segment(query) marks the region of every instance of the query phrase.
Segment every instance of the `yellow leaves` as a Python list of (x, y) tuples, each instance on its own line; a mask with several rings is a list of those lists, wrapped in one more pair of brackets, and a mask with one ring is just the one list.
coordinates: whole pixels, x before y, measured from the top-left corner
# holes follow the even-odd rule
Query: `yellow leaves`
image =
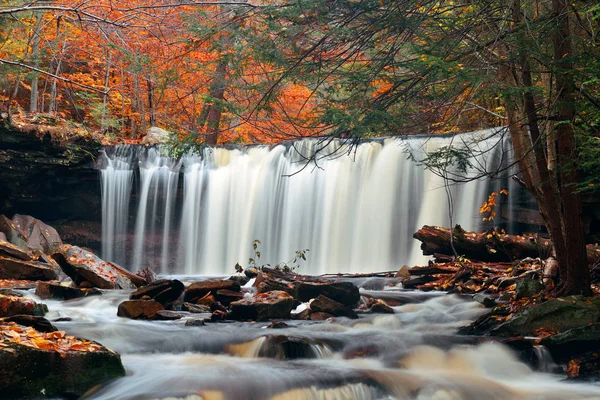
[[(488, 197), (487, 201), (484, 202), (480, 208), (479, 211), (480, 214), (488, 214), (488, 217), (482, 217), (483, 221), (493, 221), (496, 215), (494, 208), (497, 205), (496, 200), (499, 192), (492, 192)], [(500, 189), (500, 194), (507, 195), (509, 194), (508, 190), (504, 189)]]
[(81, 351), (94, 352), (102, 349), (102, 346), (92, 342), (67, 335), (64, 331), (48, 332), (40, 332), (30, 327), (26, 327), (18, 325), (13, 322), (8, 323), (0, 326), (0, 345), (5, 351), (9, 343), (14, 343), (46, 351), (54, 351), (59, 353), (63, 358), (70, 351)]

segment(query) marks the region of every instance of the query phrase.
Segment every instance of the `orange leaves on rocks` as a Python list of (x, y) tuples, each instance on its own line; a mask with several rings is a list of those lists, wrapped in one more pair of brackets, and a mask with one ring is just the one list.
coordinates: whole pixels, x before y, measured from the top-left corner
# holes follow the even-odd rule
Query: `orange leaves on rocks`
[(30, 347), (41, 350), (58, 352), (64, 358), (67, 352), (73, 351), (92, 352), (104, 349), (101, 345), (90, 341), (66, 335), (64, 331), (46, 332), (39, 332), (32, 328), (23, 326), (11, 322), (0, 326), (0, 351), (15, 351), (9, 346), (12, 344), (17, 344)]

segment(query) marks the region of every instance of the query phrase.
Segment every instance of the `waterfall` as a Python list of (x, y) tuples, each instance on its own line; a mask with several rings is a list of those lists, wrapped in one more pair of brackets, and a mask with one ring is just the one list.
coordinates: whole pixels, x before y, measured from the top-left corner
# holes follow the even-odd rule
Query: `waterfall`
[[(481, 228), (480, 206), (492, 190), (509, 187), (508, 175), (496, 180), (480, 179), (464, 184), (445, 185), (444, 179), (408, 157), (409, 152), (416, 160), (422, 160), (428, 152), (450, 145), (469, 149), (476, 155), (470, 159), (467, 175), (474, 177), (478, 168), (492, 170), (509, 165), (509, 141), (492, 129), (449, 137), (414, 137), (403, 140), (391, 138), (365, 141), (350, 147), (342, 140), (307, 139), (277, 146), (253, 146), (229, 148), (207, 148), (200, 154), (188, 154), (177, 160), (162, 156), (159, 148), (138, 146), (105, 150), (106, 160), (101, 167), (103, 192), (103, 256), (134, 269), (150, 266), (167, 273), (221, 275), (231, 272), (237, 262), (244, 266), (253, 255), (252, 240), (261, 240), (259, 265), (286, 262), (293, 258), (297, 250), (310, 249), (299, 271), (305, 273), (356, 272), (394, 270), (404, 265), (427, 262), (412, 234), (424, 224), (449, 226), (448, 191), (453, 202), (452, 222), (470, 230)], [(136, 169), (136, 193), (132, 191), (132, 174)], [(123, 240), (125, 230), (133, 234), (128, 240)], [(469, 142), (474, 136), (480, 139), (476, 142)], [(136, 211), (129, 217), (128, 209)]]

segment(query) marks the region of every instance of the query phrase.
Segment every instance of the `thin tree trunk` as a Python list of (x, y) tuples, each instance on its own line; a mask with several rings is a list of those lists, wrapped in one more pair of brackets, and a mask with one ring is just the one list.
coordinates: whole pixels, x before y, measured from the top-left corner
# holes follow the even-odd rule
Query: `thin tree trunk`
[[(39, 52), (41, 36), (41, 29), (43, 21), (43, 15), (39, 13), (36, 17), (36, 21), (33, 34), (32, 48), (32, 52), (33, 66), (37, 68), (39, 67)], [(34, 113), (38, 111), (38, 103), (39, 99), (38, 90), (38, 74), (34, 72), (31, 82), (30, 107), (30, 112)]]
[(155, 126), (156, 126), (156, 115), (154, 98), (153, 89), (153, 85), (151, 80), (150, 77), (146, 77), (147, 89), (148, 104), (149, 118), (149, 123), (150, 127)]
[(228, 58), (224, 57), (218, 63), (210, 90), (210, 95), (212, 103), (208, 113), (207, 120), (206, 143), (210, 145), (216, 145), (218, 141), (219, 128), (222, 114), (225, 89), (226, 89), (227, 81), (226, 75), (227, 71)]

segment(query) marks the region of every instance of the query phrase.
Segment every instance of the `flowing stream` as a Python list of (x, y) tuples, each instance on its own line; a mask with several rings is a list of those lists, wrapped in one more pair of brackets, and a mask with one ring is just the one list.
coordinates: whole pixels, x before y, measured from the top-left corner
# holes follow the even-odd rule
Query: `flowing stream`
[[(254, 254), (251, 243), (256, 239), (261, 241), (259, 264), (274, 264), (290, 260), (297, 250), (309, 249), (308, 261), (301, 266), (304, 274), (396, 270), (404, 264), (418, 264), (427, 261), (420, 253), (418, 242), (412, 239), (413, 233), (424, 224), (450, 226), (448, 194), (451, 193), (453, 224), (460, 223), (466, 230), (481, 228), (479, 207), (493, 190), (508, 189), (512, 194), (502, 199), (510, 214), (517, 190), (508, 170), (494, 179), (478, 179), (466, 184), (445, 186), (444, 179), (409, 158), (423, 159), (426, 153), (448, 147), (468, 152), (467, 176), (474, 177), (481, 170), (495, 171), (511, 164), (510, 144), (501, 130), (487, 130), (450, 137), (414, 137), (406, 140), (386, 139), (367, 141), (351, 146), (340, 140), (307, 139), (273, 147), (263, 146), (206, 149), (200, 154), (186, 154), (180, 159), (169, 158), (158, 147), (120, 146), (105, 149), (99, 164), (102, 176), (103, 234), (103, 257), (134, 270), (150, 266), (164, 273), (193, 274), (223, 274), (231, 272), (236, 262), (245, 265)], [(503, 224), (510, 232), (511, 224)]]
[(454, 335), (456, 328), (473, 320), (486, 311), (477, 303), (456, 295), (410, 291), (391, 286), (381, 291), (381, 283), (370, 280), (361, 285), (363, 294), (397, 300), (393, 315), (362, 314), (358, 320), (338, 318), (334, 321), (286, 321), (290, 326), (282, 329), (266, 328), (267, 323), (211, 323), (196, 327), (185, 326), (186, 319), (197, 318), (200, 314), (188, 314), (185, 319), (174, 321), (135, 321), (116, 316), (117, 304), (129, 296), (126, 291), (105, 291), (104, 295), (68, 301), (45, 301), (50, 311), (47, 317), (51, 320), (68, 317), (71, 321), (55, 322), (58, 328), (71, 334), (95, 340), (120, 353), (128, 376), (109, 383), (90, 394), (86, 398), (107, 400), (168, 399), (380, 399), (476, 400), (600, 399), (600, 386), (592, 383), (570, 383), (562, 376), (544, 372), (550, 360), (540, 361), (540, 371), (535, 371), (520, 361), (512, 351), (498, 343), (477, 343), (474, 338)]

